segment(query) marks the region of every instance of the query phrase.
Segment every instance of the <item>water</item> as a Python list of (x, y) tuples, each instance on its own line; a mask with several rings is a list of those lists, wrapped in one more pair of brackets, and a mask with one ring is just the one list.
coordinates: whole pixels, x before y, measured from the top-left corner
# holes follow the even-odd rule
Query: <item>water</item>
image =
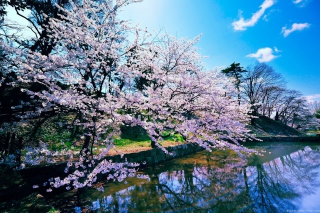
[(94, 189), (81, 190), (77, 192), (68, 192), (51, 197), (47, 202), (63, 212), (180, 212), (313, 212), (320, 212), (320, 145), (314, 144), (282, 143), (263, 143), (263, 146), (253, 146), (249, 148), (263, 149), (267, 151), (263, 156), (255, 157), (245, 160), (238, 157), (230, 151), (200, 152), (183, 158), (170, 161), (145, 170), (139, 174), (148, 178), (128, 178), (124, 181), (119, 183), (98, 183)]

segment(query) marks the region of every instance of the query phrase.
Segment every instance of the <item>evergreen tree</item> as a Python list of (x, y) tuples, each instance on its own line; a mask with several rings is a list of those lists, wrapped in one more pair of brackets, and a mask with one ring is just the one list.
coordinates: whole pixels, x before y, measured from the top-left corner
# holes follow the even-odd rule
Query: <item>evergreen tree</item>
[(240, 66), (240, 63), (236, 63), (234, 62), (227, 68), (220, 71), (226, 75), (226, 76), (234, 78), (233, 82), (238, 92), (238, 104), (240, 105), (241, 98), (240, 91), (240, 87), (241, 81), (243, 77), (242, 74), (247, 71)]

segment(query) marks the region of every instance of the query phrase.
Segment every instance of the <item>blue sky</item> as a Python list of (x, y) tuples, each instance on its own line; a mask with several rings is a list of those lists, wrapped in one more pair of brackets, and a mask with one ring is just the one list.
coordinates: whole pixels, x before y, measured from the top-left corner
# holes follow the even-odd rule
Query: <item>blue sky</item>
[(129, 19), (134, 23), (139, 23), (139, 27), (146, 27), (151, 31), (166, 31), (173, 36), (191, 39), (202, 33), (201, 39), (197, 46), (201, 54), (209, 57), (204, 60), (206, 67), (210, 69), (219, 66), (227, 66), (234, 62), (239, 62), (244, 67), (254, 64), (258, 61), (267, 63), (284, 76), (288, 88), (297, 90), (310, 97), (320, 97), (320, 0), (245, 0), (241, 1), (229, 0), (144, 0), (143, 2), (127, 6), (121, 14), (123, 18)]
[[(139, 27), (147, 27), (149, 31), (165, 31), (174, 36), (191, 39), (202, 33), (201, 40), (196, 44), (201, 54), (208, 57), (203, 60), (207, 69), (211, 69), (220, 66), (228, 66), (234, 62), (238, 62), (244, 67), (254, 64), (258, 61), (267, 63), (283, 76), (287, 82), (287, 87), (301, 92), (309, 98), (313, 97), (320, 101), (320, 4), (320, 0), (221, 0), (144, 0), (143, 2), (127, 6), (121, 13), (121, 18), (128, 19), (133, 23), (139, 23)], [(9, 13), (9, 18), (19, 21), (13, 13)]]

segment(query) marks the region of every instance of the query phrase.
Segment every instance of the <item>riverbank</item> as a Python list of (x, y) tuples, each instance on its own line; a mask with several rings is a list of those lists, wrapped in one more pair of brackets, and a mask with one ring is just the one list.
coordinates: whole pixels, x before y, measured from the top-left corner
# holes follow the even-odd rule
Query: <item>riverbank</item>
[[(138, 147), (127, 149), (123, 146), (120, 153), (113, 150), (108, 155), (104, 157), (105, 160), (114, 162), (115, 163), (139, 163), (141, 167), (150, 166), (167, 161), (173, 159), (178, 158), (203, 150), (203, 148), (195, 144), (191, 143), (187, 143), (178, 145), (166, 147), (167, 153), (162, 150), (158, 148), (154, 149), (146, 147), (142, 148)], [(38, 166), (26, 169), (20, 171), (21, 176), (26, 182), (34, 184), (42, 183), (48, 181), (48, 179), (58, 177), (65, 177), (65, 169), (67, 165), (66, 161), (61, 163), (43, 166)], [(320, 143), (320, 137), (257, 137), (258, 140), (248, 140), (241, 144), (245, 145), (249, 145), (252, 143), (275, 142), (311, 142)]]
[[(67, 166), (67, 162), (64, 162), (55, 164), (43, 166), (36, 166), (18, 171), (12, 172), (16, 177), (17, 181), (13, 182), (7, 188), (2, 187), (3, 189), (0, 193), (0, 201), (7, 201), (12, 199), (16, 199), (24, 197), (34, 192), (45, 192), (46, 187), (41, 185), (42, 183), (46, 182), (51, 178), (62, 177), (62, 178), (66, 176), (65, 169)], [(128, 150), (123, 154), (117, 154), (109, 155), (104, 158), (105, 160), (115, 162), (115, 163), (136, 162), (140, 163), (141, 167), (150, 166), (167, 161), (172, 159), (177, 158), (194, 153), (203, 149), (195, 144), (190, 143), (188, 144), (183, 144), (175, 146), (166, 147), (168, 153), (166, 153), (160, 149), (152, 149), (142, 150), (138, 147), (135, 149)], [(36, 188), (33, 186), (37, 186)]]

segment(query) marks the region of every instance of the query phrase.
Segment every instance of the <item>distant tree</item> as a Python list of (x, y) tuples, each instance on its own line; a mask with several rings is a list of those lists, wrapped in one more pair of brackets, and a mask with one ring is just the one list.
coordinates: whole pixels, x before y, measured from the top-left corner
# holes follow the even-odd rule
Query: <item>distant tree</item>
[(301, 93), (299, 91), (293, 90), (286, 90), (283, 94), (282, 98), (279, 101), (279, 103), (276, 108), (276, 113), (275, 120), (279, 121), (283, 123), (292, 127), (299, 128), (308, 124), (312, 116), (308, 108), (307, 100), (303, 98)]
[(308, 107), (310, 111), (310, 112), (313, 116), (313, 120), (312, 124), (310, 128), (313, 129), (319, 129), (320, 127), (320, 101), (313, 101), (308, 103)]
[(271, 86), (264, 88), (261, 92), (261, 106), (258, 110), (259, 114), (261, 114), (270, 118), (272, 117), (275, 110), (280, 103), (280, 101), (286, 91), (286, 90), (284, 87), (276, 85), (277, 86)]
[(311, 112), (314, 116), (315, 118), (320, 119), (320, 101), (314, 101), (309, 103), (309, 107)]
[[(248, 67), (247, 71), (243, 77), (243, 81), (240, 86), (241, 86), (241, 91), (243, 100), (251, 106), (251, 115), (256, 116), (260, 107), (262, 106), (263, 98), (263, 92), (268, 90), (266, 88), (277, 86), (281, 87), (284, 83), (282, 76), (278, 73), (270, 66), (264, 63), (257, 63), (256, 65)], [(254, 124), (254, 119), (251, 119), (251, 123)]]
[(243, 77), (243, 73), (247, 72), (247, 71), (243, 69), (244, 68), (240, 66), (240, 63), (237, 63), (233, 62), (230, 66), (220, 71), (223, 73), (227, 76), (233, 78), (232, 82), (233, 82), (237, 90), (238, 94), (237, 93), (238, 99), (238, 103), (240, 106), (241, 98), (240, 89), (240, 85), (242, 82)]

